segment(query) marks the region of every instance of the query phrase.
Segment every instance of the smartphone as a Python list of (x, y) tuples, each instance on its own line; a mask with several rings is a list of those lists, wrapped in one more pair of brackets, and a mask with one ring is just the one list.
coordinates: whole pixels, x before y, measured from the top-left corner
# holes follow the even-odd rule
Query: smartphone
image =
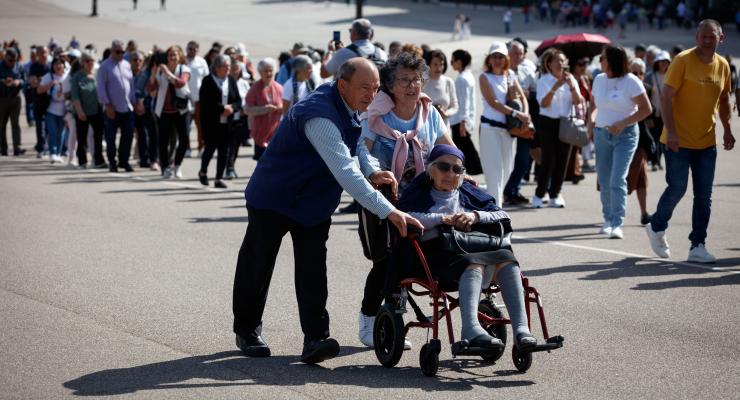
[(340, 31), (333, 31), (333, 42), (336, 44), (340, 42), (341, 41), (340, 36)]
[(159, 52), (154, 55), (155, 59), (155, 64), (159, 65), (166, 64), (167, 64), (167, 54), (164, 52)]

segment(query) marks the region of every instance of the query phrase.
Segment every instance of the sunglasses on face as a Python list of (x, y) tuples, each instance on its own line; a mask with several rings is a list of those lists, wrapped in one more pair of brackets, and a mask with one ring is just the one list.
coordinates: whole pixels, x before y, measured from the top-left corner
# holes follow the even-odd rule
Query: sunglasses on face
[(451, 169), (456, 175), (460, 175), (463, 174), (466, 170), (465, 166), (455, 164), (451, 164), (446, 162), (435, 162), (434, 164), (436, 168), (437, 168), (442, 172), (446, 173), (450, 171)]

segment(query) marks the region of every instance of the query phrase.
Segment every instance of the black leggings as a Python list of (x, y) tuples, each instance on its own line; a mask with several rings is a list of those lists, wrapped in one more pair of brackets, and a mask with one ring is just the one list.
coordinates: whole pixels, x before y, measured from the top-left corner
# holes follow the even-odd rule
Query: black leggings
[(87, 165), (87, 133), (88, 127), (92, 126), (93, 132), (93, 142), (96, 146), (93, 150), (93, 156), (96, 165), (105, 164), (105, 160), (103, 157), (103, 116), (101, 112), (93, 115), (87, 115), (87, 120), (85, 121), (75, 117), (75, 128), (77, 131), (77, 161), (82, 165)]
[(537, 130), (538, 141), (541, 148), (541, 155), (542, 161), (540, 166), (537, 171), (537, 186), (535, 195), (541, 198), (548, 192), (552, 199), (556, 197), (560, 194), (565, 174), (565, 170), (569, 155), (570, 145), (559, 140), (559, 129), (560, 119), (555, 119), (540, 115), (540, 123)]
[(189, 146), (189, 140), (186, 123), (186, 115), (178, 113), (162, 113), (159, 119), (159, 158), (162, 169), (168, 167), (171, 159), (169, 148), (170, 139), (177, 137), (178, 143), (175, 155), (174, 165), (178, 166), (180, 165)]
[(218, 150), (216, 180), (222, 179), (229, 154), (229, 147), (230, 137), (227, 124), (219, 124), (215, 126), (209, 126), (203, 131), (203, 135), (205, 143), (205, 147), (202, 156), (200, 174), (206, 174), (208, 167), (215, 151)]

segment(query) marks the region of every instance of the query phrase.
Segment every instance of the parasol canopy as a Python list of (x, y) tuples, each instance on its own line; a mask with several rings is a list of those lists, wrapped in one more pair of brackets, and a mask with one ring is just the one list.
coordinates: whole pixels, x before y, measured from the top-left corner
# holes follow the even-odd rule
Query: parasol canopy
[(571, 60), (579, 59), (585, 57), (592, 58), (600, 53), (605, 46), (612, 42), (606, 37), (598, 34), (578, 33), (577, 34), (559, 35), (544, 41), (535, 49), (535, 54), (539, 57), (549, 48), (554, 47), (562, 51)]

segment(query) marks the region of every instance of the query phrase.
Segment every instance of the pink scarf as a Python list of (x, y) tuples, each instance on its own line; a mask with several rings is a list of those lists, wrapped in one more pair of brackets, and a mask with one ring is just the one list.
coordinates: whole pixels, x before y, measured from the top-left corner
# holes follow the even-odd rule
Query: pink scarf
[(421, 129), (429, 114), (429, 109), (432, 99), (426, 95), (422, 93), (417, 104), (418, 113), (416, 123), (416, 128), (402, 133), (389, 127), (382, 119), (383, 115), (389, 113), (395, 106), (391, 97), (386, 93), (381, 91), (376, 96), (368, 108), (367, 112), (362, 114), (361, 119), (368, 119), (368, 127), (375, 133), (386, 138), (396, 141), (392, 160), (391, 169), (396, 179), (400, 181), (408, 156), (409, 146), (408, 142), (410, 141), (413, 147), (413, 152), (416, 171), (416, 176), (420, 175), (424, 170), (424, 164), (421, 151), (421, 144), (416, 136)]

